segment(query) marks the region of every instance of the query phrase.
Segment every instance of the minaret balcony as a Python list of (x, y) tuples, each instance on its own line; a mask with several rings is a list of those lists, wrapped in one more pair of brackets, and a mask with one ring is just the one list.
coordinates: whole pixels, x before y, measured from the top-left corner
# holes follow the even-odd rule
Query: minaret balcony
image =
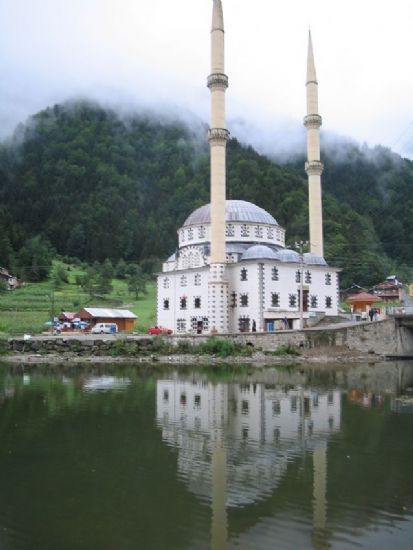
[(211, 91), (216, 90), (226, 90), (228, 87), (228, 76), (222, 73), (214, 73), (210, 75), (209, 74), (207, 81), (207, 85), (208, 87)]
[(310, 161), (305, 163), (305, 169), (308, 175), (321, 175), (324, 169), (324, 164), (320, 161)]
[(210, 144), (213, 145), (223, 145), (224, 145), (224, 147), (229, 139), (230, 134), (228, 130), (224, 128), (213, 128), (208, 130), (208, 139)]
[(319, 129), (322, 124), (322, 118), (320, 115), (316, 114), (310, 114), (312, 115), (307, 115), (304, 119), (304, 126), (308, 129)]

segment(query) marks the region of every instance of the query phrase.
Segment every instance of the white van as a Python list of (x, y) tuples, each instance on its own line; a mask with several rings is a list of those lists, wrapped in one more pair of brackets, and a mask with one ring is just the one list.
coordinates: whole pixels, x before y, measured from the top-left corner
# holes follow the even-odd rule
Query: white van
[(102, 333), (110, 334), (114, 334), (118, 332), (118, 327), (116, 323), (98, 323), (91, 329), (91, 333), (99, 333), (104, 334)]

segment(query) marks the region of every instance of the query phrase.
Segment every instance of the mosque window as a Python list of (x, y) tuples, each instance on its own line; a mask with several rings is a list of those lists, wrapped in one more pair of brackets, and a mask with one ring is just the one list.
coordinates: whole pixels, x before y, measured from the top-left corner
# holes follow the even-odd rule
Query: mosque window
[(289, 306), (292, 307), (296, 307), (297, 303), (297, 295), (295, 294), (289, 294)]
[(188, 231), (188, 240), (193, 240), (194, 236), (193, 228), (190, 228)]
[(186, 310), (187, 306), (187, 298), (186, 296), (182, 296), (180, 299), (180, 309), (182, 310)]
[(170, 284), (169, 278), (164, 278), (163, 281), (163, 287), (164, 289), (168, 289)]
[(329, 309), (330, 308), (332, 308), (332, 297), (328, 296), (327, 296), (325, 300), (325, 307)]
[(198, 228), (198, 238), (201, 239), (205, 238), (206, 236), (206, 228), (203, 226), (202, 226)]
[(297, 405), (298, 401), (297, 396), (292, 396), (290, 401), (291, 407), (291, 412), (296, 412), (297, 410)]
[(300, 270), (298, 270), (296, 271), (296, 275), (295, 279), (296, 283), (300, 283), (301, 279), (301, 274)]
[(187, 277), (184, 275), (182, 275), (180, 281), (180, 286), (182, 287), (186, 287), (187, 285)]
[(196, 394), (194, 397), (194, 407), (196, 408), (200, 408), (201, 404), (201, 396), (200, 394)]
[(272, 294), (271, 292), (271, 306), (274, 307), (279, 307), (280, 303), (280, 294), (278, 293), (273, 292)]
[(241, 281), (247, 281), (248, 279), (248, 272), (246, 268), (242, 268), (244, 269), (241, 269)]
[(272, 270), (272, 280), (274, 281), (278, 281), (279, 279), (279, 271), (277, 267), (273, 267)]
[(274, 238), (274, 232), (273, 228), (269, 227), (267, 229), (267, 238), (273, 240)]
[(163, 309), (165, 310), (169, 310), (170, 304), (169, 299), (164, 299), (163, 304)]
[(277, 229), (276, 234), (276, 240), (279, 241), (280, 241), (281, 237), (281, 231)]
[(248, 415), (249, 413), (249, 401), (247, 400), (242, 400), (241, 405), (241, 413), (244, 415)]
[(246, 224), (242, 224), (241, 227), (241, 237), (249, 237), (250, 235), (250, 229), (248, 225)]
[(166, 388), (166, 390), (164, 390), (163, 395), (163, 401), (168, 402), (169, 400), (169, 392)]
[(194, 282), (195, 286), (200, 286), (201, 284), (201, 275), (199, 274), (195, 274), (194, 278)]
[(185, 230), (182, 230), (181, 233), (181, 241), (184, 242), (185, 242), (186, 239)]
[(310, 271), (306, 271), (305, 274), (305, 282), (306, 284), (310, 284), (312, 281), (312, 275)]
[(177, 331), (180, 332), (185, 332), (186, 330), (186, 320), (184, 319), (177, 319)]
[(279, 400), (276, 400), (272, 402), (272, 407), (273, 415), (275, 416), (279, 416), (281, 412), (281, 405)]
[(249, 332), (250, 330), (250, 321), (249, 317), (246, 317), (244, 316), (239, 318), (239, 331), (242, 332)]
[(201, 297), (195, 297), (194, 300), (194, 308), (196, 309), (200, 309), (201, 307)]
[(249, 428), (245, 426), (243, 426), (242, 429), (242, 438), (245, 439), (243, 440), (248, 439), (249, 433)]
[(256, 226), (255, 229), (255, 237), (258, 238), (262, 238), (263, 236), (263, 228), (260, 226)]
[(318, 297), (315, 295), (311, 295), (310, 298), (310, 307), (313, 308), (317, 308), (318, 306)]
[(329, 286), (330, 285), (332, 284), (332, 277), (330, 273), (326, 273), (325, 278), (325, 284)]
[(182, 406), (186, 406), (187, 400), (186, 393), (182, 392), (180, 396), (180, 403)]
[(235, 291), (233, 291), (230, 296), (231, 300), (230, 305), (232, 308), (235, 308), (237, 304), (237, 295)]
[(232, 224), (227, 224), (226, 227), (226, 236), (229, 237), (234, 237), (235, 235), (235, 226)]
[(240, 295), (240, 303), (241, 307), (247, 307), (248, 305), (248, 294), (245, 293)]

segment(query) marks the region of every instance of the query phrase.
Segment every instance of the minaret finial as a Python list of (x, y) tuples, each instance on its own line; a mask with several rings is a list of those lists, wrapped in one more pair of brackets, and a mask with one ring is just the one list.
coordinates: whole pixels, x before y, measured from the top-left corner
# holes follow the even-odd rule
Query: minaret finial
[(309, 29), (308, 49), (307, 66), (307, 84), (311, 82), (317, 83), (317, 79), (314, 58), (313, 46), (312, 42), (311, 29)]
[(221, 0), (213, 0), (213, 8), (212, 27), (212, 31), (216, 30), (220, 30), (224, 31), (224, 24), (223, 11), (222, 4)]

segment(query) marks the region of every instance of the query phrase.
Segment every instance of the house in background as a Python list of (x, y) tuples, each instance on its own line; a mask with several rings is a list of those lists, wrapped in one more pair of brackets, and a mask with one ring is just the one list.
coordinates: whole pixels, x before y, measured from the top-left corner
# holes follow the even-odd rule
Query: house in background
[(23, 285), (22, 281), (18, 280), (17, 277), (13, 276), (8, 270), (2, 267), (0, 267), (0, 281), (4, 281), (6, 284), (7, 290), (13, 290), (17, 288), (19, 288)]
[(128, 310), (120, 309), (96, 308), (85, 308), (74, 315), (82, 321), (88, 322), (92, 328), (99, 323), (116, 323), (119, 331), (133, 331), (135, 322), (138, 318), (135, 314)]
[(403, 286), (398, 280), (396, 276), (388, 276), (386, 280), (376, 285), (370, 290), (371, 294), (375, 295), (379, 299), (385, 302), (401, 302), (403, 295)]

